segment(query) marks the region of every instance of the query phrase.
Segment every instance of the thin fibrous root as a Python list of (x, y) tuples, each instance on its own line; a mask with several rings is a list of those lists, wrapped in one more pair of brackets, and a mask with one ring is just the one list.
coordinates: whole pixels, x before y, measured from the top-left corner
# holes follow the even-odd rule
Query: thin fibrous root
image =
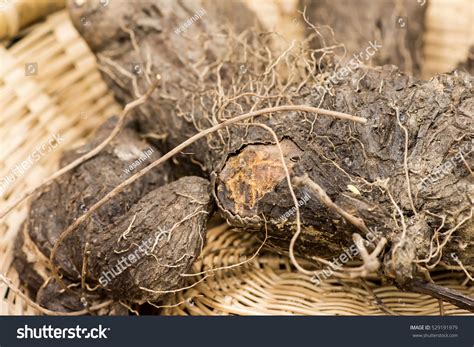
[[(54, 276), (63, 287), (65, 286), (59, 275), (59, 270), (54, 263), (54, 259), (61, 243), (68, 236), (80, 225), (96, 211), (125, 188), (127, 186), (134, 182), (154, 168), (168, 160), (179, 153), (188, 146), (212, 133), (231, 125), (244, 121), (253, 117), (271, 113), (286, 111), (295, 111), (315, 113), (331, 116), (344, 120), (348, 120), (364, 124), (368, 121), (364, 118), (355, 116), (341, 112), (328, 110), (319, 108), (301, 105), (281, 105), (283, 106), (270, 107), (250, 112), (240, 115), (209, 128), (201, 131), (174, 148), (167, 153), (132, 176), (121, 183), (97, 202), (86, 212), (67, 228), (63, 231), (54, 245), (50, 255), (50, 261)], [(292, 196), (296, 207), (298, 204), (295, 196)], [(299, 210), (297, 207), (297, 214), (299, 218)]]
[(137, 99), (127, 104), (124, 108), (114, 128), (108, 137), (93, 149), (75, 160), (69, 164), (57, 171), (45, 180), (38, 186), (27, 191), (4, 210), (0, 212), (0, 219), (3, 218), (16, 207), (25, 200), (37, 192), (42, 188), (52, 183), (55, 179), (72, 170), (81, 164), (95, 156), (103, 150), (122, 129), (125, 123), (125, 120), (130, 111), (143, 104), (147, 101), (157, 87), (161, 80), (161, 76), (157, 74), (155, 83), (148, 89), (146, 93)]
[(26, 304), (32, 307), (42, 313), (46, 315), (53, 316), (76, 316), (89, 314), (91, 311), (95, 311), (108, 306), (112, 304), (114, 300), (107, 300), (102, 303), (95, 305), (83, 310), (71, 312), (53, 311), (45, 308), (41, 306), (32, 300), (13, 284), (11, 280), (4, 275), (0, 273), (0, 281), (4, 282), (7, 287), (24, 300), (25, 300)]

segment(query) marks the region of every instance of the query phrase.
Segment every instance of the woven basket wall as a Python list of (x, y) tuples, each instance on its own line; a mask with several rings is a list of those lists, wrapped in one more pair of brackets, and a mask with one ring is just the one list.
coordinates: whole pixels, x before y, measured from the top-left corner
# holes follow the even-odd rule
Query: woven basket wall
[(57, 10), (64, 8), (65, 5), (64, 0), (54, 0), (42, 1), (38, 0), (32, 1), (6, 0), (2, 0), (0, 3), (0, 40), (11, 38), (18, 34), (21, 30), (30, 24)]
[[(7, 186), (0, 199), (2, 209), (16, 199), (24, 191), (37, 186), (57, 168), (59, 159), (63, 151), (83, 142), (87, 136), (108, 117), (114, 114), (118, 114), (121, 110), (103, 82), (97, 69), (94, 57), (69, 20), (67, 13), (63, 12), (53, 15), (8, 49), (0, 45), (0, 103), (1, 107), (0, 122), (0, 178), (6, 177), (12, 168), (26, 160), (39, 144), (46, 143), (51, 136), (59, 133), (65, 142), (36, 162), (22, 177), (17, 177), (13, 183)], [(11, 267), (13, 241), (27, 212), (27, 204), (23, 204), (0, 221), (0, 272), (5, 274), (16, 282), (16, 275)], [(15, 298), (11, 292), (5, 297), (5, 287), (1, 285), (0, 294), (5, 300), (0, 300), (0, 314), (24, 314), (33, 312), (21, 301)]]
[[(108, 117), (121, 111), (100, 77), (94, 57), (71, 24), (65, 11), (51, 16), (8, 49), (0, 45), (0, 179), (6, 175), (13, 166), (25, 160), (38, 144), (44, 143), (53, 134), (60, 133), (66, 141), (36, 164), (23, 176), (17, 179), (0, 198), (2, 208), (10, 203), (24, 191), (36, 186), (58, 168), (58, 161), (63, 151), (85, 142), (89, 134)], [(384, 314), (435, 315), (441, 313), (438, 301), (428, 296), (402, 292), (389, 285), (382, 285), (369, 276), (366, 282), (331, 279), (317, 286), (311, 283), (310, 278), (295, 271), (287, 258), (261, 250), (257, 255), (261, 242), (251, 236), (222, 225), (209, 230), (207, 246), (194, 266), (194, 272), (203, 272), (201, 280), (179, 293), (166, 303), (163, 313), (167, 315), (268, 315), (304, 314), (317, 315), (380, 315)], [(19, 286), (17, 275), (11, 266), (13, 241), (27, 213), (27, 204), (23, 204), (0, 222), (0, 273), (4, 274)], [(39, 314), (0, 282), (0, 315)], [(435, 278), (436, 282), (470, 295), (474, 294), (474, 288), (465, 285), (465, 275), (461, 273), (439, 273)], [(446, 315), (469, 314), (447, 303), (442, 306)], [(30, 63), (37, 63), (32, 71)]]
[(470, 46), (474, 45), (474, 0), (431, 0), (430, 4), (427, 9), (426, 18), (426, 31), (424, 39), (424, 48), (425, 62), (423, 68), (423, 75), (428, 78), (439, 72), (449, 71), (453, 69), (461, 62), (465, 61), (469, 51)]

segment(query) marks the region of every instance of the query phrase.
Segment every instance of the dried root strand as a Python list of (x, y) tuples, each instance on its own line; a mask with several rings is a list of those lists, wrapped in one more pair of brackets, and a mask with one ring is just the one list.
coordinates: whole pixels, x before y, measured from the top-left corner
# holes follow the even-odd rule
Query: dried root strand
[(71, 312), (55, 311), (50, 310), (43, 307), (38, 304), (32, 300), (18, 288), (14, 285), (12, 281), (4, 275), (0, 273), (0, 279), (7, 287), (24, 300), (25, 300), (26, 304), (32, 307), (40, 312), (45, 315), (52, 316), (77, 316), (89, 314), (92, 311), (96, 311), (100, 309), (104, 308), (110, 305), (115, 301), (111, 300), (108, 300), (96, 305), (93, 305), (83, 310)]
[(127, 104), (124, 108), (114, 128), (108, 137), (93, 149), (59, 170), (46, 179), (38, 186), (29, 190), (16, 200), (9, 206), (0, 212), (0, 219), (4, 218), (5, 216), (21, 203), (44, 187), (52, 183), (54, 180), (77, 167), (86, 161), (94, 157), (104, 149), (123, 128), (127, 115), (134, 109), (145, 103), (149, 98), (157, 87), (161, 80), (161, 76), (157, 75), (157, 78), (153, 85), (149, 88), (145, 94), (137, 99)]
[[(54, 276), (59, 283), (65, 288), (64, 283), (60, 277), (59, 270), (55, 264), (54, 260), (58, 251), (59, 247), (66, 237), (67, 237), (88, 218), (96, 211), (114, 197), (126, 187), (159, 165), (165, 162), (183, 150), (187, 147), (200, 139), (205, 137), (210, 134), (234, 124), (244, 121), (253, 117), (275, 112), (292, 111), (311, 112), (335, 117), (340, 119), (353, 121), (360, 123), (366, 123), (366, 119), (340, 112), (307, 106), (301, 105), (282, 105), (284, 106), (272, 107), (246, 113), (228, 120), (202, 131), (191, 137), (149, 165), (121, 183), (92, 206), (72, 224), (62, 232), (52, 249), (50, 257), (50, 261)], [(297, 206), (296, 198), (294, 195), (294, 201)]]

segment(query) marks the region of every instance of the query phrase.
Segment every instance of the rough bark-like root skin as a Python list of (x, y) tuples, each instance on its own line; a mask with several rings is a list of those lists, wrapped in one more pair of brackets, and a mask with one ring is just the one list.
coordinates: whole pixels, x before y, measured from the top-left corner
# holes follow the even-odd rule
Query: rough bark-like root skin
[[(26, 222), (27, 231), (32, 240), (46, 257), (50, 256), (51, 250), (59, 236), (74, 220), (83, 214), (95, 203), (128, 177), (123, 170), (142, 156), (145, 151), (152, 147), (139, 138), (138, 134), (131, 128), (126, 128), (101, 152), (75, 169), (58, 178), (55, 182), (43, 189), (33, 198), (30, 208), (30, 213)], [(79, 279), (81, 276), (84, 247), (92, 235), (102, 231), (105, 227), (122, 215), (146, 193), (167, 182), (170, 175), (170, 168), (166, 166), (154, 170), (125, 189), (115, 198), (100, 209), (77, 230), (60, 245), (55, 261), (62, 271), (72, 279)], [(65, 154), (61, 163), (61, 167), (94, 148), (109, 134), (116, 122), (112, 119), (102, 126), (94, 140), (84, 146)], [(141, 165), (146, 165), (161, 155), (154, 147), (151, 157), (143, 161)]]
[[(65, 291), (53, 277), (45, 282), (39, 290), (36, 299), (36, 303), (42, 307), (55, 312), (73, 312), (82, 311), (92, 305), (90, 304), (100, 304), (104, 299), (100, 294), (100, 292), (79, 294), (78, 292)], [(128, 309), (118, 302), (114, 302), (98, 310), (92, 311), (90, 313), (102, 316), (105, 315), (115, 316), (120, 315), (128, 315)]]
[[(430, 240), (442, 221), (426, 212), (447, 216), (444, 231), (454, 227), (470, 214), (473, 194), (473, 178), (463, 161), (454, 159), (456, 154), (463, 150), (466, 163), (472, 167), (472, 153), (473, 77), (461, 72), (441, 75), (427, 82), (415, 81), (402, 74), (394, 66), (374, 69), (361, 69), (337, 86), (337, 96), (325, 98), (323, 107), (360, 115), (368, 119), (366, 126), (333, 120), (328, 117), (318, 117), (314, 124), (314, 133), (309, 136), (309, 125), (306, 126), (306, 137), (301, 126), (301, 115), (294, 113), (283, 113), (272, 116), (272, 127), (280, 137), (293, 141), (303, 152), (292, 166), (292, 175), (307, 174), (324, 189), (334, 202), (350, 213), (363, 219), (368, 227), (386, 237), (394, 244), (399, 243), (402, 230), (399, 217), (386, 189), (375, 184), (387, 179), (388, 189), (405, 216), (407, 227), (407, 239), (412, 245), (397, 248), (396, 261), (389, 254), (387, 262), (399, 278), (414, 272), (413, 260), (425, 258), (429, 253)], [(236, 172), (222, 180), (222, 172), (227, 172), (230, 164), (242, 160), (245, 164), (245, 147), (239, 152), (228, 157), (226, 166), (215, 175), (216, 197), (219, 206), (231, 223), (260, 231), (266, 221), (259, 216), (264, 215), (271, 235), (270, 243), (280, 243), (279, 247), (285, 246), (295, 231), (295, 212), (282, 222), (281, 217), (294, 207), (285, 178), (268, 190), (266, 194), (259, 192), (259, 199), (252, 203), (251, 215), (235, 209), (235, 193), (223, 194), (223, 187), (236, 180), (241, 173)], [(351, 240), (351, 234), (359, 231), (334, 211), (330, 211), (310, 192), (311, 198), (300, 206), (303, 232), (296, 250), (302, 255), (328, 255), (339, 250), (340, 246), (347, 247)], [(454, 266), (451, 252), (455, 253), (465, 266), (474, 266), (474, 240), (472, 219), (469, 219), (452, 235), (442, 254), (443, 261)], [(404, 167), (405, 133), (398, 123), (395, 109), (399, 109), (401, 125), (408, 130), (408, 150), (407, 155), (412, 197), (418, 214), (415, 218), (410, 205)], [(422, 183), (450, 159), (456, 163), (435, 181), (430, 179), (428, 185)], [(314, 95), (305, 98), (306, 104), (314, 105)], [(236, 130), (233, 135), (248, 143), (245, 137)], [(298, 199), (303, 199), (306, 192), (301, 189), (297, 191)], [(348, 189), (348, 185), (356, 186), (358, 193)], [(243, 165), (241, 171), (248, 170), (248, 166)]]
[[(291, 176), (306, 174), (324, 189), (334, 203), (360, 219), (380, 236), (385, 236), (389, 242), (385, 255), (386, 273), (401, 279), (415, 275), (414, 261), (424, 259), (429, 252), (430, 241), (443, 221), (432, 214), (446, 217), (445, 224), (440, 232), (447, 232), (467, 217), (472, 206), (472, 177), (464, 162), (459, 160), (438, 179), (424, 186), (422, 182), (463, 148), (472, 144), (473, 76), (459, 72), (440, 75), (428, 81), (418, 81), (402, 73), (394, 66), (354, 68), (323, 93), (321, 75), (334, 73), (335, 66), (330, 58), (313, 61), (314, 70), (303, 63), (302, 58), (309, 59), (309, 50), (298, 56), (296, 48), (280, 60), (280, 65), (287, 64), (293, 80), (289, 85), (278, 73), (276, 68), (267, 70), (276, 60), (276, 56), (265, 62), (266, 46), (258, 35), (247, 35), (243, 45), (229, 35), (213, 39), (222, 17), (210, 17), (192, 26), (192, 35), (174, 35), (176, 24), (190, 16), (179, 5), (175, 17), (166, 18), (156, 13), (156, 7), (136, 12), (131, 4), (127, 9), (133, 16), (117, 15), (126, 27), (133, 27), (137, 44), (144, 57), (149, 49), (152, 75), (160, 72), (164, 82), (161, 92), (154, 95), (151, 101), (137, 111), (137, 121), (142, 131), (168, 135), (163, 146), (170, 150), (199, 131), (224, 120), (254, 109), (290, 103), (309, 105), (366, 117), (368, 124), (358, 124), (300, 112), (282, 112), (256, 117), (251, 121), (264, 123), (273, 129), (280, 141), (286, 139), (293, 142), (303, 153), (292, 163)], [(266, 219), (270, 244), (280, 251), (287, 251), (289, 242), (295, 231), (295, 213), (282, 222), (281, 216), (294, 207), (285, 179), (271, 184), (266, 194), (259, 188), (258, 199), (252, 200), (251, 215), (235, 208), (236, 202), (247, 201), (247, 197), (224, 196), (225, 190), (219, 190), (221, 171), (249, 146), (274, 144), (273, 137), (264, 129), (249, 125), (232, 126), (193, 144), (178, 158), (179, 166), (212, 178), (212, 190), (220, 210), (231, 224), (256, 232), (262, 232)], [(295, 247), (296, 254), (310, 258), (314, 255), (331, 258), (352, 244), (352, 233), (361, 231), (337, 213), (329, 209), (310, 193), (311, 197), (301, 208), (302, 233)], [(79, 24), (80, 14), (72, 13), (77, 27), (97, 55), (104, 69), (104, 77), (120, 102), (124, 103), (134, 99), (132, 78), (123, 75), (113, 65), (125, 67), (140, 58), (140, 53), (135, 51), (130, 35), (116, 23), (107, 39), (98, 39)], [(472, 219), (465, 222), (450, 238), (442, 253), (442, 261), (449, 265), (456, 265), (451, 256), (454, 251), (466, 268), (474, 265), (474, 245)], [(412, 211), (404, 166), (405, 134), (403, 127), (408, 131), (407, 159), (412, 197), (418, 216)], [(160, 31), (135, 24), (151, 19), (161, 24)], [(224, 102), (244, 92), (262, 93), (265, 98), (247, 95), (228, 103)], [(408, 229), (404, 233), (395, 204), (401, 209)], [(143, 76), (138, 76), (136, 83), (142, 92), (148, 84)], [(468, 166), (472, 167), (472, 154), (466, 152), (464, 158)], [(298, 199), (306, 195), (305, 187), (296, 188)], [(414, 246), (404, 246), (406, 240), (418, 240)], [(397, 108), (402, 126), (397, 123)], [(241, 73), (239, 66), (244, 66), (247, 72)], [(191, 168), (191, 162), (200, 166)], [(99, 21), (95, 28), (101, 30)]]
[[(323, 40), (319, 37), (313, 40), (315, 47), (321, 48), (338, 44), (345, 46), (334, 49), (335, 53), (342, 57), (346, 61), (358, 59), (367, 65), (379, 65), (392, 64), (397, 66), (403, 71), (410, 74), (419, 75), (423, 58), (423, 35), (425, 28), (425, 13), (428, 6), (421, 6), (417, 1), (405, 0), (386, 0), (382, 1), (362, 0), (300, 0), (301, 8), (306, 7), (306, 15), (312, 23), (316, 24), (319, 31), (323, 36)], [(365, 50), (375, 40), (380, 46), (373, 56), (369, 56)], [(308, 27), (305, 34), (310, 35), (315, 32)]]
[[(34, 197), (24, 231), (18, 239), (15, 254), (15, 266), (21, 273), (22, 282), (30, 289), (30, 295), (37, 298), (39, 304), (52, 310), (68, 312), (81, 310), (101, 299), (113, 298), (131, 303), (155, 302), (163, 298), (168, 291), (172, 291), (187, 284), (181, 274), (189, 272), (194, 261), (200, 253), (205, 241), (206, 222), (213, 208), (208, 180), (197, 177), (185, 177), (166, 185), (172, 172), (167, 163), (137, 180), (103, 206), (61, 243), (55, 261), (66, 285), (75, 285), (66, 291), (52, 277), (48, 261), (53, 247), (61, 233), (91, 206), (125, 179), (123, 170), (141, 157), (140, 165), (145, 166), (160, 156), (159, 152), (141, 139), (132, 128), (127, 127), (100, 153), (46, 187)], [(116, 122), (113, 118), (101, 128), (95, 138), (88, 144), (65, 155), (63, 165), (92, 149), (110, 133)], [(45, 262), (40, 274), (35, 267), (39, 258)], [(117, 308), (110, 307), (106, 314), (118, 314)], [(25, 239), (30, 242), (35, 252), (26, 249), (28, 244)], [(137, 172), (141, 167), (136, 167), (129, 175)], [(38, 256), (36, 260), (32, 258), (33, 253)]]
[[(185, 278), (181, 274), (191, 272), (191, 266), (201, 251), (206, 238), (206, 224), (213, 205), (210, 199), (209, 182), (203, 178), (188, 176), (150, 192), (137, 202), (124, 217), (100, 233), (93, 235), (90, 240), (90, 256), (87, 261), (91, 279), (96, 281), (105, 280), (109, 274), (111, 279), (104, 287), (112, 297), (133, 302), (157, 301), (167, 294), (151, 291), (170, 291), (186, 285)], [(131, 226), (129, 233), (122, 235)]]

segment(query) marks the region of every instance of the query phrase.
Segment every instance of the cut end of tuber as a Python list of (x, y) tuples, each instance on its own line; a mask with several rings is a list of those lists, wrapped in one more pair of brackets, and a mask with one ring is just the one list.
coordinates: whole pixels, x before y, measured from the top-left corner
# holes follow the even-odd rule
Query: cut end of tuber
[[(257, 203), (266, 194), (273, 191), (276, 185), (285, 179), (285, 171), (281, 159), (280, 150), (276, 144), (256, 144), (247, 146), (236, 155), (229, 157), (223, 169), (219, 175), (219, 183), (217, 187), (217, 195), (223, 207), (233, 214), (237, 214), (242, 217), (253, 216), (257, 213)], [(290, 140), (285, 139), (280, 142), (281, 149), (287, 166), (290, 171), (293, 167), (295, 162), (300, 158), (303, 152), (297, 145)]]

